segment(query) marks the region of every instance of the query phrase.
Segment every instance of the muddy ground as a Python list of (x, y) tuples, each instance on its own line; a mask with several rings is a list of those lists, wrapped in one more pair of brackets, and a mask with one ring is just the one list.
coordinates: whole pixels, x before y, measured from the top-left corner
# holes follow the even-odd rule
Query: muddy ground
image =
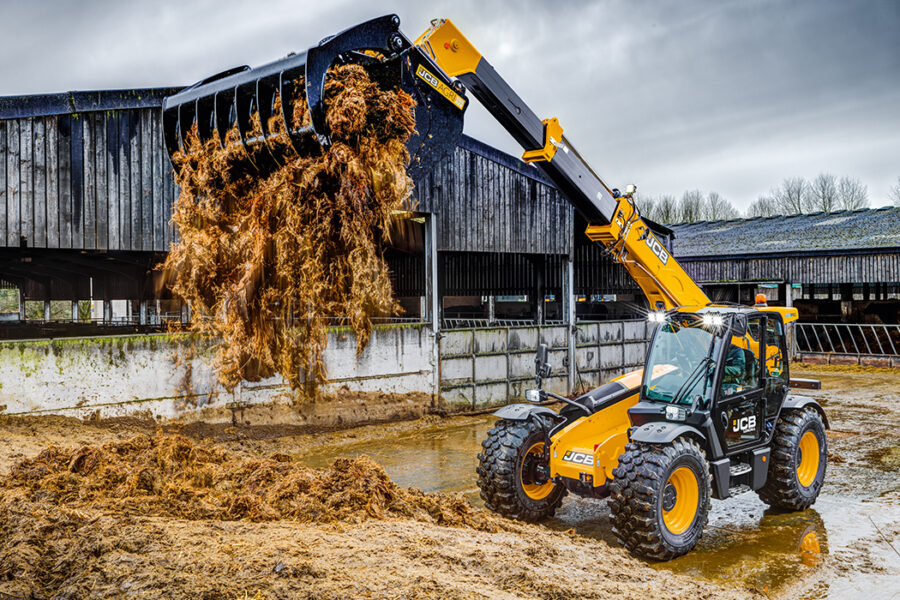
[[(0, 597), (88, 597), (185, 598), (682, 598), (900, 598), (900, 461), (898, 373), (831, 369), (792, 373), (822, 379), (823, 390), (812, 392), (826, 407), (832, 428), (829, 434), (830, 465), (824, 490), (813, 509), (795, 515), (770, 512), (752, 493), (714, 504), (708, 530), (695, 552), (667, 564), (649, 564), (631, 557), (614, 544), (605, 503), (567, 497), (558, 517), (542, 525), (503, 524), (497, 527), (447, 526), (430, 518), (395, 516), (323, 523), (276, 518), (258, 522), (217, 518), (181, 518), (119, 511), (75, 501), (58, 503), (15, 489), (0, 490), (7, 515), (0, 556), (11, 556), (11, 541), (29, 536), (50, 573), (38, 586), (25, 587), (10, 574), (0, 578)], [(276, 456), (299, 466), (325, 468), (339, 456), (372, 455), (399, 486), (414, 486), (429, 492), (458, 492), (478, 504), (473, 467), (480, 440), (493, 420), (488, 416), (441, 418), (432, 416), (414, 421), (361, 427), (337, 432), (298, 435), (272, 427), (181, 427), (180, 432), (225, 450), (234, 461)], [(6, 475), (21, 458), (33, 457), (50, 444), (69, 446), (93, 445), (156, 433), (153, 420), (129, 419), (88, 423), (57, 417), (0, 420), (0, 476)]]

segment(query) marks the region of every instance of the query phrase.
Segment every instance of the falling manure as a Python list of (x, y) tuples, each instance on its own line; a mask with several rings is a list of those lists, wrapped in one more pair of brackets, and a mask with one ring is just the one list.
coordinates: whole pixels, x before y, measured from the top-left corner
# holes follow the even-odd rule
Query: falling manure
[[(410, 156), (404, 144), (414, 131), (413, 99), (401, 90), (382, 89), (358, 64), (333, 68), (325, 84), (326, 126), (332, 143), (320, 152), (298, 153), (292, 147), (281, 115), (280, 98), (276, 98), (275, 115), (262, 124), (257, 112), (253, 115), (249, 137), (261, 136), (263, 124), (268, 130), (267, 143), (245, 151), (235, 128), (226, 133), (226, 144), (219, 146), (217, 134), (204, 144), (194, 127), (183, 150), (173, 156), (180, 193), (172, 216), (180, 234), (162, 267), (174, 293), (189, 302), (196, 316), (189, 327), (195, 332), (218, 340), (216, 363), (220, 383), (232, 390), (241, 380), (256, 381), (278, 373), (295, 388), (302, 387), (312, 396), (326, 376), (323, 358), (330, 319), (338, 316), (355, 331), (358, 354), (367, 346), (374, 317), (398, 313), (384, 253), (393, 216), (409, 198), (413, 184), (406, 171)], [(287, 111), (293, 128), (310, 124), (304, 95), (297, 94), (298, 100)], [(282, 162), (273, 161), (272, 156), (286, 156)]]

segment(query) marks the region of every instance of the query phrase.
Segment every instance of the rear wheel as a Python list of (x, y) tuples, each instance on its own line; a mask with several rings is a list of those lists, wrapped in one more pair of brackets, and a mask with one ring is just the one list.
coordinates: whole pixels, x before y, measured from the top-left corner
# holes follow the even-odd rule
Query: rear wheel
[(549, 478), (549, 466), (544, 458), (545, 433), (543, 427), (532, 418), (525, 421), (499, 420), (489, 432), (482, 444), (483, 450), (478, 456), (479, 464), (476, 469), (481, 496), (487, 508), (509, 518), (530, 521), (536, 521), (553, 515), (566, 493), (565, 488), (552, 482)]
[(614, 479), (610, 486), (609, 503), (614, 532), (621, 543), (632, 553), (648, 558), (668, 560), (687, 553), (698, 543), (707, 522), (711, 493), (709, 470), (704, 452), (696, 443), (687, 438), (681, 438), (664, 445), (628, 443), (625, 451), (619, 458), (619, 466), (613, 471)]
[(766, 483), (758, 492), (760, 499), (771, 506), (788, 510), (804, 510), (815, 502), (824, 481), (827, 462), (827, 442), (823, 420), (814, 408), (806, 408), (802, 410), (788, 410), (779, 417), (772, 443), (771, 458)]

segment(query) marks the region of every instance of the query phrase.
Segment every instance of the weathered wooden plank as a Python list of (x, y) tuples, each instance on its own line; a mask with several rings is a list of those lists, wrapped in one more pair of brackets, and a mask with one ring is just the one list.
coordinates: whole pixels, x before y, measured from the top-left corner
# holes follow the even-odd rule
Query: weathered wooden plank
[(31, 246), (34, 240), (34, 177), (33, 142), (33, 119), (28, 118), (21, 121), (20, 138), (20, 162), (19, 166), (20, 174), (20, 203), (21, 235), (27, 245)]
[(33, 119), (32, 125), (33, 143), (33, 168), (32, 219), (33, 227), (31, 247), (47, 248), (46, 222), (47, 218), (47, 169), (46, 138), (44, 120), (41, 116)]
[(105, 128), (105, 161), (107, 168), (106, 200), (107, 214), (108, 248), (112, 250), (122, 249), (121, 238), (121, 232), (122, 226), (119, 209), (120, 205), (119, 194), (119, 178), (120, 168), (118, 146), (119, 139), (118, 128), (121, 111), (107, 112)]
[(142, 110), (140, 115), (141, 125), (141, 159), (140, 163), (141, 185), (141, 242), (140, 249), (145, 250), (152, 250), (153, 236), (152, 209), (152, 142), (151, 119), (149, 112)]
[(130, 195), (130, 202), (131, 218), (130, 222), (131, 234), (131, 240), (130, 247), (134, 250), (142, 250), (142, 219), (141, 215), (142, 199), (141, 159), (142, 152), (141, 143), (141, 130), (142, 122), (140, 116), (140, 111), (129, 111), (130, 127), (130, 180), (131, 184)]
[(118, 129), (118, 201), (119, 228), (120, 232), (119, 242), (122, 249), (131, 250), (131, 209), (130, 205), (131, 189), (131, 181), (130, 177), (131, 167), (130, 157), (131, 153), (130, 139), (131, 133), (131, 115), (133, 111), (124, 110), (118, 113), (117, 119)]
[(72, 119), (70, 115), (60, 115), (58, 122), (59, 182), (59, 202), (60, 212), (59, 216), (60, 248), (73, 248), (73, 174), (74, 168), (72, 158), (73, 151), (72, 146)]
[(59, 151), (58, 116), (45, 117), (45, 125), (47, 157), (47, 183), (46, 208), (47, 238), (46, 242), (48, 248), (60, 248), (59, 220), (60, 216), (59, 195)]
[(73, 248), (88, 248), (86, 233), (89, 221), (87, 217), (88, 207), (91, 202), (92, 190), (88, 191), (88, 171), (93, 172), (91, 154), (85, 149), (89, 142), (84, 138), (89, 129), (88, 115), (84, 114), (75, 116), (72, 126), (72, 164), (73, 222)]
[(87, 114), (82, 117), (81, 122), (83, 134), (83, 142), (82, 146), (84, 173), (83, 215), (82, 224), (82, 248), (91, 249), (96, 249), (96, 184), (95, 149), (93, 121), (96, 119), (94, 114)]
[(156, 110), (151, 115), (153, 152), (152, 175), (153, 202), (152, 209), (153, 231), (153, 250), (162, 251), (166, 249), (164, 242), (164, 223), (163, 219), (164, 213), (163, 177), (162, 162), (164, 145), (161, 130), (161, 114)]
[(7, 127), (5, 123), (0, 122), (0, 243), (5, 243), (7, 239), (7, 199), (8, 195), (7, 182)]
[(109, 248), (109, 232), (110, 224), (108, 219), (109, 215), (107, 153), (107, 127), (108, 113), (95, 113), (94, 126), (95, 160), (95, 168), (97, 172), (97, 178), (95, 183), (96, 197), (96, 248), (105, 250)]

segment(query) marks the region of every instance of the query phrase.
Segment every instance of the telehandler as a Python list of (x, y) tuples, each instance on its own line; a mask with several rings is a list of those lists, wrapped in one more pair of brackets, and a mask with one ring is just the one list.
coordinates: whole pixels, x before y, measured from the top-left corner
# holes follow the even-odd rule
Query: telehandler
[[(786, 510), (803, 510), (814, 503), (823, 483), (827, 463), (826, 414), (813, 399), (791, 394), (786, 325), (798, 318), (796, 309), (713, 303), (670, 254), (638, 212), (631, 184), (622, 193), (607, 186), (573, 147), (556, 118), (540, 119), (449, 20), (437, 20), (414, 42), (400, 32), (398, 16), (389, 15), (354, 26), (300, 53), (257, 68), (241, 67), (213, 76), (166, 99), (163, 109), (165, 138), (170, 154), (182, 147), (193, 124), (204, 141), (237, 127), (244, 147), (268, 146), (272, 160), (279, 160), (277, 144), (270, 144), (277, 131), (251, 132), (251, 115), (258, 110), (262, 124), (301, 93), (306, 95), (312, 124), (288, 130), (296, 149), (309, 152), (330, 143), (325, 119), (324, 84), (330, 66), (351, 62), (363, 65), (381, 84), (402, 88), (414, 97), (417, 133), (409, 142), (412, 172), (427, 169), (454, 151), (471, 92), (525, 150), (522, 159), (541, 168), (589, 223), (585, 233), (631, 274), (650, 302), (649, 319), (656, 324), (643, 369), (619, 377), (573, 400), (540, 389), (550, 370), (545, 345), (539, 348), (535, 362), (537, 387), (526, 392), (526, 402), (501, 408), (479, 455), (478, 482), (486, 507), (507, 517), (532, 521), (553, 515), (567, 491), (589, 498), (608, 498), (615, 535), (633, 554), (666, 561), (692, 550), (706, 526), (711, 501), (754, 490), (765, 503)], [(544, 405), (551, 399), (565, 404), (558, 412)]]

